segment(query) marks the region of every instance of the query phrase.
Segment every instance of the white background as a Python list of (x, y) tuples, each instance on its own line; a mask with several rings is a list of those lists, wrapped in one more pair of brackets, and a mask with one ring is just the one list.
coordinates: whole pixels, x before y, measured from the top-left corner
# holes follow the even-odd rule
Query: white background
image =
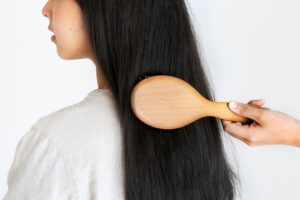
[[(284, 112), (300, 120), (300, 96), (299, 92), (300, 78), (300, 61), (299, 57), (300, 43), (299, 13), (300, 3), (295, 0), (287, 0), (283, 1), (275, 0), (187, 0), (201, 50), (215, 90), (217, 101), (237, 100), (246, 104), (251, 99), (265, 98), (267, 107)], [(47, 28), (49, 20), (42, 15), (41, 10), (47, 0), (41, 1), (10, 1), (2, 2), (0, 9), (0, 99), (0, 198), (2, 198), (7, 190), (7, 174), (13, 159), (17, 143), (35, 121), (41, 117), (59, 109), (81, 101), (89, 92), (97, 87), (95, 68), (92, 62), (87, 59), (73, 60), (64, 60), (57, 56), (55, 44), (49, 40), (52, 34)], [(224, 142), (228, 157), (241, 179), (242, 185), (239, 189), (241, 197), (237, 198), (243, 200), (300, 200), (300, 148), (283, 145), (274, 145), (255, 147), (251, 147), (225, 133)]]

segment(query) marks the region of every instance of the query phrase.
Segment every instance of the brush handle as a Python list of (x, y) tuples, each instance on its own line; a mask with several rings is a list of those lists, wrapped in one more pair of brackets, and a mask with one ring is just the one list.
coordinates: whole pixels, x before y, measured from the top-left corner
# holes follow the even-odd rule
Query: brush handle
[(211, 102), (210, 104), (211, 108), (210, 111), (209, 116), (211, 116), (226, 120), (231, 121), (239, 122), (244, 123), (245, 123), (251, 120), (238, 115), (231, 111), (229, 107), (229, 103), (227, 102)]

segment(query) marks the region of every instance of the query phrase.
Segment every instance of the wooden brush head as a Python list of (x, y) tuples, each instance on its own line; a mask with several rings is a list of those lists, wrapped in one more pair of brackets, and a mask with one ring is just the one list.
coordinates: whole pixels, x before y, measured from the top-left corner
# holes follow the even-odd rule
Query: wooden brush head
[(181, 128), (203, 117), (210, 116), (216, 116), (222, 118), (232, 119), (243, 122), (247, 120), (246, 119), (236, 115), (230, 111), (225, 102), (218, 103), (210, 101), (205, 98), (193, 87), (182, 79), (176, 77), (165, 75), (154, 75), (146, 78), (140, 81), (133, 89), (131, 97), (131, 106), (134, 113), (141, 121), (150, 126), (161, 129), (172, 129)]

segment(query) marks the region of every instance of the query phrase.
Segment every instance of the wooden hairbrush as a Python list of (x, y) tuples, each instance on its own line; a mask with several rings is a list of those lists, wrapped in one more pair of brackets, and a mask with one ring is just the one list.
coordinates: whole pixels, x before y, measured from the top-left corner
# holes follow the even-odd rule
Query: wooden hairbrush
[(146, 76), (136, 84), (131, 94), (131, 107), (136, 117), (146, 124), (155, 128), (164, 129), (174, 129), (181, 128), (201, 118), (211, 116), (226, 120), (244, 123), (248, 122), (250, 120), (233, 113), (228, 106), (228, 102), (214, 102), (205, 98), (193, 87), (182, 79), (173, 76), (165, 75), (156, 75), (152, 76)]

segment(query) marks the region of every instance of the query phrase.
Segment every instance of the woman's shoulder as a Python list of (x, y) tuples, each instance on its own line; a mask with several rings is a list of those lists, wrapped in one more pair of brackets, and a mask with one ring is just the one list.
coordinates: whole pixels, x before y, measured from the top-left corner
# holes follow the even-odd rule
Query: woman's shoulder
[(93, 90), (81, 101), (77, 103), (57, 110), (40, 118), (32, 125), (31, 129), (36, 130), (55, 143), (56, 145), (64, 147), (66, 143), (71, 147), (75, 148), (79, 146), (88, 145), (93, 140), (98, 139), (99, 142), (103, 141), (103, 143), (112, 142), (119, 136), (120, 126), (119, 119), (113, 99), (112, 95), (106, 91), (98, 90)]
[[(114, 105), (110, 96), (105, 95), (99, 91), (91, 93), (82, 101), (67, 107), (60, 109), (38, 119), (30, 129), (21, 139), (18, 144), (14, 161), (10, 170), (8, 178), (8, 182), (9, 190), (6, 195), (7, 199), (19, 199), (26, 195), (32, 199), (42, 199), (40, 196), (54, 192), (51, 196), (54, 199), (58, 199), (56, 194), (64, 199), (75, 199), (88, 196), (101, 194), (114, 195), (115, 199), (119, 198), (122, 194), (121, 153), (121, 137), (119, 124)], [(112, 188), (111, 184), (112, 182), (116, 184)], [(29, 185), (28, 182), (34, 182)]]

